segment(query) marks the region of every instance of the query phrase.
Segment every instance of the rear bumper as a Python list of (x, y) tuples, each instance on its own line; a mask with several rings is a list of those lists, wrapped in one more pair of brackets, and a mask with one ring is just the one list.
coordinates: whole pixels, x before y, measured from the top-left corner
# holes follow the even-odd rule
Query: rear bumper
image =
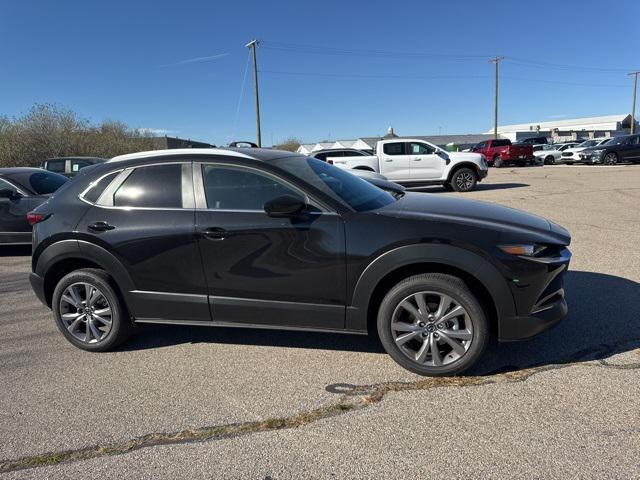
[(31, 284), (33, 290), (37, 297), (45, 306), (50, 307), (47, 303), (44, 288), (44, 279), (38, 275), (32, 272), (29, 276), (29, 280)]

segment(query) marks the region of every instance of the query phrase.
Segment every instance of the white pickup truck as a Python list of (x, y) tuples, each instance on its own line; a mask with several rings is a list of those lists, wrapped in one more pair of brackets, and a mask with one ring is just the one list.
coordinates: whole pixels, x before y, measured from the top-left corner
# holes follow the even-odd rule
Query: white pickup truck
[(378, 140), (376, 147), (376, 155), (337, 157), (328, 156), (326, 161), (342, 168), (374, 171), (382, 174), (391, 181), (407, 186), (419, 186), (439, 184), (450, 190), (464, 192), (473, 190), (478, 182), (485, 178), (488, 172), (488, 165), (486, 159), (482, 154), (465, 152), (447, 152), (436, 146), (422, 139), (402, 139)]

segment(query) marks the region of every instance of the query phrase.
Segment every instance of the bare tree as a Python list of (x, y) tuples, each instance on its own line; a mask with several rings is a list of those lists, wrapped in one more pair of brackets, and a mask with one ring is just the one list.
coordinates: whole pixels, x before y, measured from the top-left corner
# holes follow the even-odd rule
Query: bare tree
[(274, 149), (291, 151), (295, 153), (301, 144), (301, 140), (293, 137), (291, 137), (273, 146)]
[(0, 117), (0, 166), (37, 166), (43, 159), (65, 156), (94, 156), (108, 158), (122, 154), (158, 148), (155, 139), (148, 134), (132, 128), (121, 122), (113, 121), (106, 121), (99, 125), (94, 125), (88, 120), (80, 117), (73, 111), (50, 104), (36, 104), (24, 116), (11, 118), (4, 116)]

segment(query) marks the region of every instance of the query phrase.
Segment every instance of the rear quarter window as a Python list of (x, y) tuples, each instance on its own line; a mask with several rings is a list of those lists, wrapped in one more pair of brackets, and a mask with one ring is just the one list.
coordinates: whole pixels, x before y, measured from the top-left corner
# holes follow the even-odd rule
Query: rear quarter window
[(89, 188), (82, 197), (86, 200), (92, 203), (96, 203), (104, 191), (111, 182), (117, 176), (119, 172), (113, 172), (93, 182)]

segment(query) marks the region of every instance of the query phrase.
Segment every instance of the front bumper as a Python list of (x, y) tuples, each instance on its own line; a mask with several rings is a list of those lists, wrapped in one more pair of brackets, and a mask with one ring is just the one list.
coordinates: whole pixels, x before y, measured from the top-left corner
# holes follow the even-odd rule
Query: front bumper
[(501, 320), (499, 327), (499, 341), (505, 341), (526, 340), (550, 328), (560, 322), (569, 313), (565, 298), (564, 283), (564, 276), (569, 266), (571, 254), (567, 248), (563, 248), (551, 256), (540, 258), (523, 258), (524, 262), (519, 264), (513, 263), (513, 270), (514, 275), (510, 280), (516, 306), (517, 315)]
[(31, 284), (33, 290), (37, 297), (45, 306), (49, 307), (46, 299), (44, 287), (44, 279), (38, 275), (33, 272), (29, 274), (29, 280)]

